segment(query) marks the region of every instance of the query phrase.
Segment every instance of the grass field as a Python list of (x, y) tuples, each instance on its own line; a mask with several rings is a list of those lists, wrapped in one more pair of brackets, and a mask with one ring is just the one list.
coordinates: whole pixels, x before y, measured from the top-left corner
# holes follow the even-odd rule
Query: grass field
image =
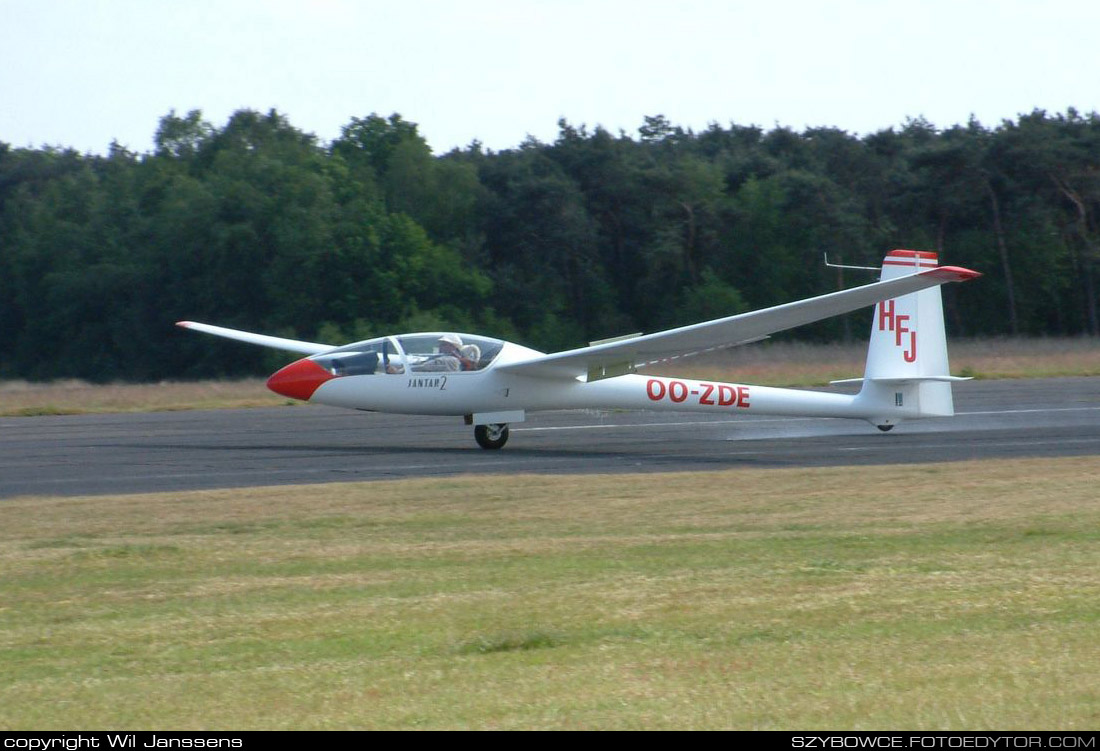
[(468, 478), (114, 497), (13, 499), (0, 503), (0, 729), (167, 728), (640, 728), (1095, 729), (1100, 722), (1100, 461), (1085, 458), (908, 466), (591, 477)]
[[(43, 383), (0, 381), (0, 416), (34, 416), (38, 415), (280, 406), (294, 403), (266, 390), (263, 378), (234, 381), (177, 382), (96, 385), (74, 380)], [(867, 343), (833, 344), (813, 344), (777, 341), (736, 348), (652, 368), (653, 372), (675, 376), (779, 386), (811, 386), (827, 384), (831, 380), (862, 376)], [(1027, 378), (1100, 375), (1100, 342), (1088, 338), (963, 340), (951, 343), (953, 374), (989, 378)]]
[(220, 409), (279, 406), (294, 403), (267, 390), (263, 378), (226, 381), (170, 382), (143, 384), (96, 384), (75, 380), (34, 383), (23, 381), (0, 381), (0, 416), (32, 416), (66, 414), (166, 411), (198, 409)]

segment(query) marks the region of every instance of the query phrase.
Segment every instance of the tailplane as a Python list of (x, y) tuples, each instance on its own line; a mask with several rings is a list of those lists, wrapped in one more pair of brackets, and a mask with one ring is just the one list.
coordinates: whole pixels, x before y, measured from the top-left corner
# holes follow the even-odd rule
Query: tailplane
[[(857, 402), (877, 412), (869, 420), (883, 430), (888, 430), (902, 419), (954, 415), (951, 382), (968, 379), (950, 376), (940, 287), (936, 286), (878, 303), (875, 308), (865, 372)], [(935, 268), (938, 264), (937, 253), (923, 251), (895, 250), (888, 253), (883, 262), (881, 279), (886, 280)]]

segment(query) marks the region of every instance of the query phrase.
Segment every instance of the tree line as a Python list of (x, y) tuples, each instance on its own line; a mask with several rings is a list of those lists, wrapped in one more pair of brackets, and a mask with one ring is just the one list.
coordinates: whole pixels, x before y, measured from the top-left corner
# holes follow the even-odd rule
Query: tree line
[[(485, 333), (549, 351), (632, 331), (651, 331), (783, 302), (869, 281), (873, 276), (826, 267), (821, 259), (877, 267), (885, 251), (896, 247), (937, 250), (943, 262), (984, 271), (980, 282), (944, 291), (949, 330), (954, 335), (1100, 335), (1096, 272), (1100, 253), (1100, 115), (1036, 111), (989, 128), (974, 120), (942, 130), (921, 119), (861, 137), (833, 128), (788, 129), (716, 124), (699, 133), (676, 126), (663, 116), (647, 117), (635, 135), (561, 122), (554, 143), (528, 139), (516, 148), (493, 153), (477, 143), (435, 157), (414, 124), (397, 115), (353, 118), (331, 144), (301, 131), (281, 113), (240, 110), (218, 128), (196, 111), (162, 117), (151, 153), (137, 154), (114, 144), (105, 156), (52, 147), (25, 149), (0, 143), (0, 378), (155, 379), (255, 374), (282, 360), (257, 348), (190, 335), (171, 325), (186, 318), (295, 338), (338, 343), (387, 333), (442, 329)], [(844, 317), (808, 328), (802, 337), (863, 337), (863, 318)]]

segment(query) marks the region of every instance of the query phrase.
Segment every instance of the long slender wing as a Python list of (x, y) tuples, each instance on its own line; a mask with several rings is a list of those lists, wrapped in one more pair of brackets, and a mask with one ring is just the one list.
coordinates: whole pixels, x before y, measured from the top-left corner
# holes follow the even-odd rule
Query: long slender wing
[(496, 370), (531, 376), (554, 378), (574, 378), (586, 374), (590, 380), (631, 372), (636, 367), (655, 362), (756, 341), (774, 333), (855, 310), (884, 300), (948, 282), (964, 281), (977, 277), (980, 273), (957, 267), (944, 266), (901, 277), (760, 310), (613, 342), (560, 352), (526, 360), (498, 365)]
[(188, 321), (180, 321), (176, 325), (185, 328), (240, 341), (278, 349), (307, 354), (315, 354), (332, 349), (339, 345), (332, 345), (294, 340), (248, 332), (206, 324)]

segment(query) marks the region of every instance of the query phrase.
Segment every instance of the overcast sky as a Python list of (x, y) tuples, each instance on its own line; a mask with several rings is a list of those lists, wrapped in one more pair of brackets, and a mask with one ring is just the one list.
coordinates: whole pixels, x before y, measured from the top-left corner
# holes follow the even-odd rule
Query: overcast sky
[(1052, 112), (1100, 110), (1100, 0), (787, 0), (783, 2), (724, 0), (0, 0), (0, 140), (17, 146), (59, 145), (102, 154), (113, 139), (136, 152), (149, 151), (161, 115), (197, 109), (219, 127), (236, 108), (279, 109), (294, 126), (330, 141), (353, 116), (397, 113), (414, 122), (437, 154), (478, 140), (494, 151), (518, 146), (527, 136), (553, 142), (559, 118), (636, 135), (645, 115), (663, 114), (677, 124), (700, 131), (711, 123), (790, 127), (835, 126), (860, 135), (904, 123), (906, 118), (923, 116), (941, 128), (967, 121), (972, 114), (988, 126), (1038, 107)]

